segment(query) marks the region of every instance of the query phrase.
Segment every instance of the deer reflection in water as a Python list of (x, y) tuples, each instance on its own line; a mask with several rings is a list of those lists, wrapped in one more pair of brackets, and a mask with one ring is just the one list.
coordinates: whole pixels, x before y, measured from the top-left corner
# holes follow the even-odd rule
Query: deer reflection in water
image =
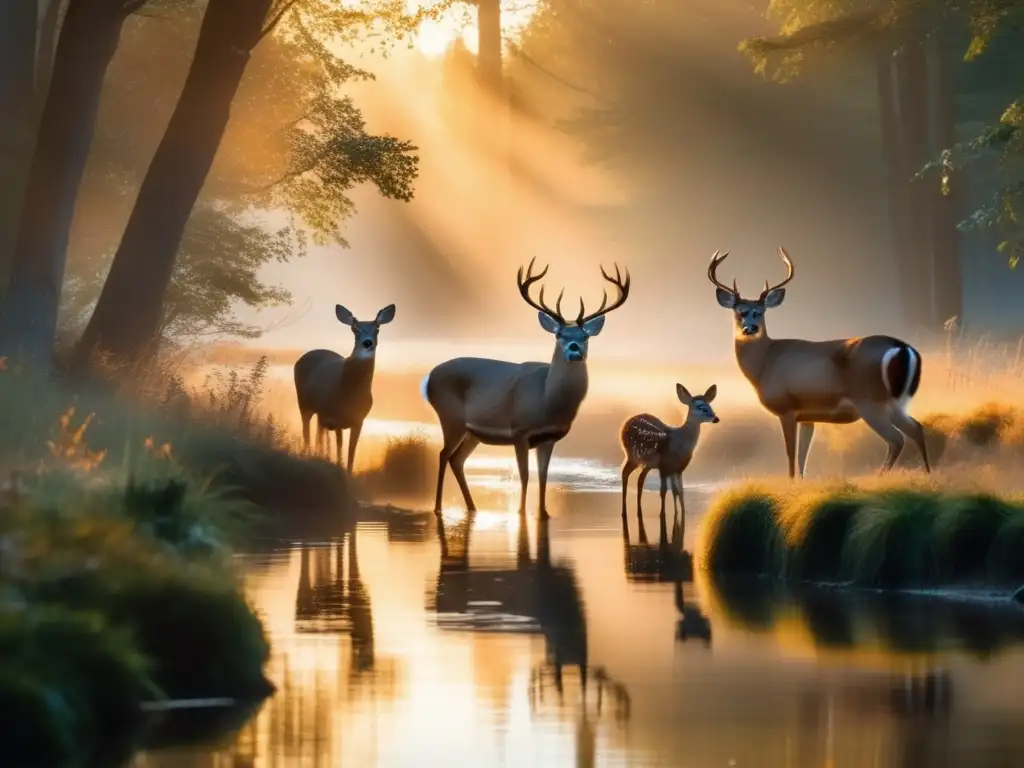
[(373, 618), (369, 595), (360, 576), (356, 533), (353, 528), (334, 548), (334, 561), (332, 566), (332, 547), (301, 547), (301, 569), (296, 596), (295, 628), (297, 633), (328, 634), (349, 634), (351, 641), (352, 662), (349, 670), (353, 675), (374, 670), (375, 659)]
[(446, 619), (440, 626), (453, 626), (462, 629), (538, 633), (544, 636), (546, 643), (546, 662), (552, 673), (557, 687), (561, 690), (563, 669), (576, 666), (585, 685), (588, 661), (586, 620), (580, 592), (574, 571), (568, 564), (551, 562), (549, 522), (542, 517), (536, 524), (536, 556), (531, 558), (526, 517), (521, 513), (514, 568), (470, 568), (470, 544), (475, 518), (471, 512), (449, 531), (442, 515), (437, 518), (438, 536), (441, 548), (441, 560), (435, 594), (429, 599), (428, 608)]

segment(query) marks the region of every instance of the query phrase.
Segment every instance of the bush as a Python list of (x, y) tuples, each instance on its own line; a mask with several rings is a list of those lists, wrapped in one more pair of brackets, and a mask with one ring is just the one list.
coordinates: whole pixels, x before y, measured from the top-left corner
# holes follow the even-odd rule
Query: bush
[(725, 572), (743, 574), (762, 574), (775, 572), (779, 564), (778, 556), (780, 551), (779, 498), (768, 489), (757, 485), (750, 485), (718, 495), (703, 520), (701, 544), (703, 567), (713, 572)]
[(142, 723), (139, 702), (161, 695), (151, 679), (147, 660), (135, 647), (128, 632), (110, 627), (99, 615), (49, 607), (0, 611), (0, 711), (8, 719), (0, 745), (0, 765), (89, 765), (110, 739), (121, 740), (125, 732)]
[(1024, 502), (974, 491), (964, 492), (921, 483), (889, 481), (857, 488), (848, 484), (818, 485), (804, 482), (778, 491), (756, 484), (731, 490), (716, 498), (703, 524), (699, 543), (702, 568), (716, 574), (758, 574), (792, 582), (843, 582), (864, 587), (888, 589), (969, 586), (1016, 587), (1024, 577)]
[(359, 483), (367, 492), (397, 495), (418, 495), (433, 491), (437, 475), (437, 449), (428, 442), (427, 438), (421, 435), (410, 435), (402, 437), (389, 438), (380, 465), (358, 476)]

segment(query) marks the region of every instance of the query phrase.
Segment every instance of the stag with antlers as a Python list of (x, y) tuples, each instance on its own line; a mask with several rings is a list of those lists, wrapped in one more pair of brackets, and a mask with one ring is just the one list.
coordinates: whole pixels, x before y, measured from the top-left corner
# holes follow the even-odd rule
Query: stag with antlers
[(465, 462), (479, 444), (514, 446), (521, 483), (520, 513), (524, 511), (529, 477), (528, 455), (531, 448), (536, 450), (540, 488), (539, 516), (546, 519), (546, 490), (548, 470), (554, 445), (568, 433), (588, 390), (587, 360), (589, 339), (601, 333), (607, 314), (625, 304), (630, 290), (630, 274), (623, 275), (616, 264), (614, 278), (601, 268), (602, 277), (616, 288), (618, 296), (609, 306), (607, 290), (597, 311), (587, 315), (582, 297), (576, 320), (568, 320), (561, 314), (562, 290), (553, 309), (545, 304), (543, 285), (535, 302), (529, 289), (546, 275), (548, 268), (533, 274), (534, 258), (525, 271), (520, 267), (517, 280), (521, 297), (538, 312), (541, 328), (555, 336), (555, 349), (550, 363), (534, 362), (517, 363), (483, 358), (455, 358), (437, 366), (421, 381), (422, 396), (437, 414), (443, 434), (436, 488), (435, 511), (440, 513), (445, 469), (450, 465), (469, 512), (476, 510), (464, 473)]
[(730, 253), (714, 252), (707, 275), (715, 286), (718, 304), (733, 311), (735, 327), (735, 351), (740, 370), (754, 387), (763, 406), (780, 419), (787, 453), (789, 476), (803, 475), (816, 423), (850, 424), (861, 419), (888, 443), (888, 452), (881, 471), (890, 471), (904, 447), (904, 434), (916, 443), (921, 453), (926, 471), (931, 472), (922, 425), (906, 412), (910, 399), (916, 394), (921, 380), (922, 360), (919, 351), (902, 340), (884, 335), (825, 341), (769, 338), (765, 322), (765, 311), (780, 306), (785, 296), (785, 286), (794, 278), (794, 265), (786, 250), (780, 246), (778, 253), (788, 270), (786, 279), (772, 287), (767, 282), (758, 299), (742, 299), (734, 280), (731, 288), (717, 280), (717, 269)]

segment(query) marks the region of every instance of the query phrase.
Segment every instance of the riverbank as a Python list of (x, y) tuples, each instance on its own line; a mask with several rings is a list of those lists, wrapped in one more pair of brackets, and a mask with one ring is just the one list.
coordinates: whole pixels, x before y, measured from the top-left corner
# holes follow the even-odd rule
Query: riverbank
[(726, 491), (714, 499), (701, 526), (698, 548), (698, 566), (715, 577), (746, 575), (792, 584), (813, 584), (838, 588), (928, 594), (948, 599), (1013, 604), (1013, 595), (1024, 581), (1024, 500), (920, 478), (896, 477), (857, 484), (844, 482), (748, 483)]
[(264, 670), (271, 652), (262, 621), (249, 604), (231, 550), (278, 522), (268, 511), (287, 508), (294, 518), (346, 520), (352, 506), (344, 473), (330, 463), (289, 452), (283, 432), (256, 415), (261, 369), (187, 392), (173, 376), (166, 378), (164, 395), (65, 385), (4, 366), (0, 367), (0, 611), (0, 721), (8, 735), (0, 744), (0, 764), (62, 766), (120, 764), (145, 737), (169, 702), (199, 699), (236, 703), (235, 711), (274, 692)]

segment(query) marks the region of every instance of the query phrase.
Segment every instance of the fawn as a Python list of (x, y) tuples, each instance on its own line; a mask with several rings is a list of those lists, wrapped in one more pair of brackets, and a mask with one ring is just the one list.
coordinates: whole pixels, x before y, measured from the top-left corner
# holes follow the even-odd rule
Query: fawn
[(672, 427), (650, 414), (636, 415), (627, 420), (621, 429), (620, 438), (625, 457), (622, 467), (622, 516), (626, 517), (626, 501), (628, 482), (632, 473), (640, 466), (637, 490), (637, 518), (642, 519), (641, 501), (645, 479), (652, 469), (658, 469), (661, 482), (660, 494), (661, 504), (660, 515), (665, 516), (665, 500), (669, 482), (672, 487), (674, 507), (678, 501), (680, 513), (680, 539), (684, 525), (683, 514), (682, 473), (690, 463), (698, 442), (702, 424), (720, 422), (710, 405), (717, 393), (717, 385), (712, 385), (702, 396), (694, 397), (682, 384), (676, 383), (678, 401), (689, 408), (687, 416), (682, 426)]

